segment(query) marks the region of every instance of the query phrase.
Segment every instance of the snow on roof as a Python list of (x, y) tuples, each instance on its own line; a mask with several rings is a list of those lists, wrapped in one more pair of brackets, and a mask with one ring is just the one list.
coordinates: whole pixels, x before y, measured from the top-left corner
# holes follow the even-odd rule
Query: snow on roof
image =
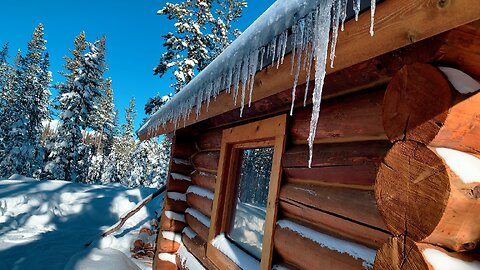
[[(258, 69), (263, 69), (264, 58), (271, 59), (272, 65), (278, 66), (283, 62), (289, 43), (292, 47), (292, 73), (295, 77), (292, 92), (292, 114), (295, 95), (295, 91), (301, 68), (307, 70), (306, 74), (307, 90), (310, 79), (310, 72), (315, 58), (315, 85), (313, 95), (313, 109), (310, 127), (309, 143), (311, 156), (319, 113), (324, 79), (326, 74), (326, 66), (329, 43), (331, 52), (330, 59), (332, 67), (335, 56), (336, 41), (339, 29), (343, 29), (343, 24), (347, 17), (347, 1), (341, 0), (278, 0), (213, 61), (176, 95), (162, 107), (138, 130), (138, 134), (148, 133), (169, 122), (173, 123), (176, 129), (181, 120), (185, 121), (195, 107), (197, 118), (204, 103), (208, 108), (211, 98), (216, 96), (222, 91), (231, 92), (236, 105), (240, 91), (240, 116), (242, 115), (245, 102), (251, 103), (255, 75)], [(369, 32), (373, 35), (373, 24), (376, 0), (370, 0), (372, 25)], [(361, 0), (353, 0), (353, 9), (357, 18), (360, 11)], [(330, 29), (333, 37), (330, 43)], [(305, 101), (309, 92), (305, 92)]]

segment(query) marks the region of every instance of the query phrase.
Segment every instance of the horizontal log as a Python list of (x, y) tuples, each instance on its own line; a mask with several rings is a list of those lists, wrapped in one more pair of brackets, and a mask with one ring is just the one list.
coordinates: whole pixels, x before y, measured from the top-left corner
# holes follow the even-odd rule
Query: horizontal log
[(169, 177), (167, 183), (167, 191), (170, 192), (176, 192), (185, 193), (188, 188), (191, 184), (191, 182), (186, 180), (178, 179), (174, 179), (169, 173)]
[(392, 142), (403, 140), (414, 140), (430, 146), (445, 147), (480, 154), (480, 121), (480, 92), (472, 96), (462, 95), (451, 89), (449, 81), (437, 68), (427, 64), (417, 63), (403, 67), (394, 77), (389, 84), (385, 95), (383, 124), (388, 137)]
[(294, 201), (315, 209), (330, 213), (373, 227), (386, 230), (384, 223), (376, 207), (374, 192), (373, 191), (334, 187), (304, 184), (288, 183), (281, 188), (280, 195), (280, 199), (284, 201)]
[(192, 163), (196, 170), (201, 170), (213, 173), (217, 173), (216, 172), (218, 168), (219, 156), (220, 155), (219, 151), (203, 151), (196, 153), (191, 159)]
[(369, 247), (377, 249), (390, 238), (390, 234), (384, 231), (376, 229), (342, 218), (338, 216), (326, 213), (293, 201), (286, 201), (280, 200), (279, 205), (280, 209), (279, 213), (282, 217), (286, 217), (289, 219), (296, 220), (302, 223), (306, 223), (312, 227), (338, 235), (345, 239), (365, 245)]
[(162, 236), (161, 231), (158, 236), (157, 244), (158, 242), (157, 248), (158, 252), (163, 253), (175, 253), (180, 247), (180, 243), (163, 237)]
[(172, 159), (170, 170), (170, 172), (177, 173), (185, 175), (190, 175), (194, 170), (193, 166), (179, 163), (175, 163)]
[(306, 184), (314, 184), (356, 188), (365, 189), (373, 189), (374, 184), (379, 165), (373, 164), (366, 164), (362, 165), (342, 166), (325, 167), (303, 168), (284, 168), (284, 172), (289, 182), (296, 182)]
[(189, 160), (191, 156), (197, 152), (196, 146), (194, 140), (192, 140), (192, 136), (190, 135), (176, 134), (173, 140), (172, 150), (171, 155), (174, 158), (179, 158), (187, 160)]
[(211, 217), (212, 213), (212, 209), (213, 201), (205, 197), (197, 195), (198, 194), (192, 193), (187, 193), (187, 201), (188, 205), (196, 209), (203, 214), (209, 217)]
[[(379, 164), (382, 162), (383, 158), (392, 145), (391, 143), (385, 140), (378, 141), (355, 142), (323, 144), (313, 147), (312, 164), (312, 167), (341, 166), (339, 165), (360, 165), (368, 163)], [(294, 145), (286, 150), (282, 158), (282, 165), (284, 168), (295, 167), (308, 167), (308, 163), (309, 149), (307, 145)]]
[[(435, 150), (424, 145), (413, 141), (405, 142), (397, 142), (387, 154), (384, 162), (380, 167), (375, 187), (375, 192), (378, 208), (385, 221), (387, 227), (395, 235), (407, 235), (415, 241), (427, 242), (457, 251), (473, 250), (480, 240), (480, 200), (475, 195), (475, 190), (480, 184), (480, 174), (477, 182), (465, 183), (446, 163)], [(460, 159), (455, 166), (467, 166)], [(471, 170), (476, 168), (463, 167), (467, 170)], [(476, 171), (480, 170), (477, 166)]]
[(178, 270), (177, 265), (169, 261), (158, 259), (160, 260), (157, 260), (154, 268), (156, 269), (154, 270)]
[(195, 170), (191, 175), (192, 183), (199, 186), (207, 189), (214, 192), (216, 179), (216, 174), (211, 174), (213, 173), (206, 172), (199, 170)]
[(164, 198), (163, 210), (183, 213), (188, 207), (188, 205), (186, 201), (174, 200), (167, 197), (167, 193)]
[[(335, 248), (327, 245), (318, 243), (312, 239), (286, 228), (277, 225), (274, 234), (274, 247), (276, 252), (282, 260), (287, 262), (301, 269), (311, 270), (324, 269), (335, 269), (350, 270), (367, 269), (365, 261), (359, 258), (356, 258), (344, 251), (338, 251), (341, 249), (349, 249), (347, 242), (338, 242), (340, 249), (335, 250)], [(359, 244), (351, 243), (352, 246)], [(324, 234), (320, 237), (324, 238)], [(373, 256), (375, 256), (373, 250)]]
[[(382, 125), (383, 89), (366, 93), (359, 93), (351, 94), (323, 102), (321, 111), (316, 131), (315, 143), (341, 142), (350, 141), (382, 140), (386, 138), (385, 132)], [(312, 111), (312, 107), (308, 107), (297, 111), (292, 117), (289, 131), (292, 139), (295, 144), (306, 144), (309, 134)]]
[(186, 214), (186, 221), (188, 225), (197, 235), (198, 238), (199, 236), (201, 240), (206, 242), (208, 238), (209, 230), (209, 228), (204, 225), (194, 217), (191, 215), (187, 213)]
[(391, 270), (411, 269), (422, 270), (449, 269), (461, 270), (480, 269), (480, 254), (478, 252), (464, 252), (460, 253), (450, 252), (439, 247), (423, 243), (415, 242), (410, 239), (403, 236), (393, 237), (378, 250), (375, 260), (374, 269)]
[(195, 237), (192, 239), (187, 236), (188, 235), (182, 234), (182, 241), (185, 246), (189, 252), (197, 258), (207, 269), (212, 270), (216, 270), (217, 268), (214, 264), (210, 262), (206, 255), (206, 249), (207, 243), (199, 238), (200, 237)]
[(197, 148), (200, 150), (220, 150), (221, 146), (222, 135), (223, 129), (212, 129), (214, 130), (210, 130), (200, 133), (197, 140)]
[(168, 218), (165, 214), (165, 211), (163, 211), (161, 216), (159, 229), (162, 231), (168, 231), (177, 232), (181, 232), (184, 228), (186, 226), (185, 222)]

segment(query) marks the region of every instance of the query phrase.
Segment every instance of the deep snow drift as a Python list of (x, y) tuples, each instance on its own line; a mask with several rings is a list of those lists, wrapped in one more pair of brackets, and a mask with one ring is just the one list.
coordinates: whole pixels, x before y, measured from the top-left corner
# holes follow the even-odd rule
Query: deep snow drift
[[(122, 266), (128, 269), (135, 269), (134, 264), (138, 265), (139, 269), (148, 269), (142, 261), (132, 259), (130, 255), (130, 248), (133, 240), (137, 238), (140, 227), (147, 226), (150, 219), (155, 218), (155, 210), (160, 211), (163, 199), (162, 195), (156, 198), (127, 221), (125, 225), (118, 231), (100, 241), (96, 240), (101, 231), (115, 223), (122, 214), (136, 205), (139, 201), (155, 191), (155, 189), (146, 188), (132, 189), (117, 184), (103, 185), (90, 185), (58, 181), (43, 181), (23, 179), (19, 180), (0, 180), (0, 270), (21, 269), (90, 269), (121, 269), (111, 261), (122, 262)], [(93, 244), (88, 249), (83, 245), (93, 240)]]

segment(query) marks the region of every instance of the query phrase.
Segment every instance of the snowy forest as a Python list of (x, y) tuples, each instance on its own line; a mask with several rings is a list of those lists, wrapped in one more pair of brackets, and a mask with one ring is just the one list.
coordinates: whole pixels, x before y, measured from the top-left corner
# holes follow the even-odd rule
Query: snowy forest
[[(139, 141), (134, 133), (135, 99), (130, 100), (130, 106), (126, 108), (125, 124), (119, 125), (118, 112), (114, 104), (111, 78), (105, 78), (104, 73), (108, 68), (106, 60), (106, 37), (88, 42), (85, 32), (81, 32), (75, 39), (69, 55), (65, 56), (64, 70), (59, 73), (66, 79), (61, 82), (52, 82), (52, 73), (49, 69), (49, 55), (47, 49), (43, 26), (40, 23), (33, 33), (26, 54), (18, 50), (12, 61), (9, 61), (9, 45), (5, 44), (0, 53), (0, 93), (1, 97), (0, 110), (0, 177), (7, 178), (14, 174), (41, 179), (55, 179), (87, 183), (120, 183), (130, 187), (143, 186), (154, 187), (164, 183), (168, 167), (169, 139)], [(51, 87), (56, 91), (56, 95), (52, 97)]]

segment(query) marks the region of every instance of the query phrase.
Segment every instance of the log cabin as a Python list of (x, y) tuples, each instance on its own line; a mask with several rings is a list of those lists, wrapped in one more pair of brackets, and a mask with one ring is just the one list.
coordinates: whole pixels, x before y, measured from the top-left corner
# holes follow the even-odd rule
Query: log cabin
[[(418, 0), (354, 1), (353, 6), (358, 18), (351, 11), (352, 1), (308, 1), (277, 1), (215, 60), (159, 111), (136, 133), (143, 140), (164, 134), (172, 138), (169, 175), (154, 260), (154, 269), (316, 269), (335, 270), (366, 269), (465, 270), (480, 269), (480, 7), (477, 0)], [(334, 65), (326, 64), (327, 50), (333, 51)]]

